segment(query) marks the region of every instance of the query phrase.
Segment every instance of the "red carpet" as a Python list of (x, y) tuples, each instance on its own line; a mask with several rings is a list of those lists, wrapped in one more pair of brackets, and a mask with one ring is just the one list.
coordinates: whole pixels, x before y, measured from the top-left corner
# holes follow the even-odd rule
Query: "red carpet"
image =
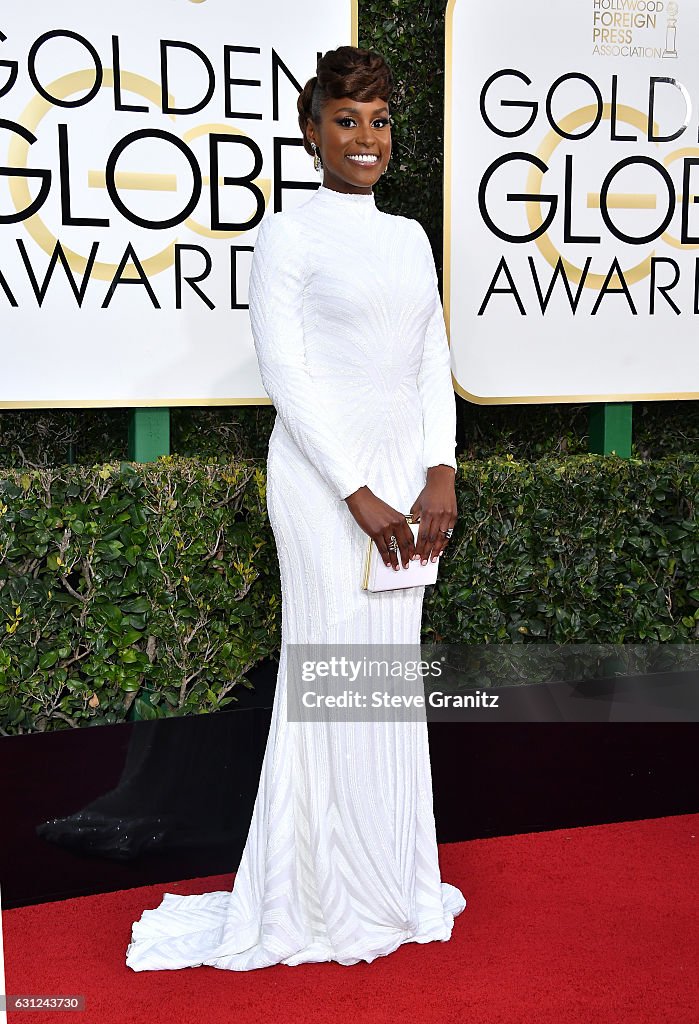
[[(158, 905), (162, 891), (189, 893), (231, 888), (232, 874), (16, 909), (3, 914), (8, 994), (85, 994), (86, 1012), (77, 1014), (80, 1024), (178, 1024), (186, 1021), (302, 1024), (397, 1024), (457, 1024), (696, 1024), (699, 1020), (699, 937), (697, 925), (699, 814), (656, 819), (465, 842), (440, 846), (442, 878), (462, 888), (469, 905), (456, 920), (451, 941), (404, 945), (388, 956), (346, 967), (333, 963), (275, 967), (235, 973), (204, 966), (175, 971), (133, 973), (123, 962), (131, 925), (144, 908)], [(8, 1014), (8, 1024), (66, 1022), (67, 1013), (20, 1011)]]

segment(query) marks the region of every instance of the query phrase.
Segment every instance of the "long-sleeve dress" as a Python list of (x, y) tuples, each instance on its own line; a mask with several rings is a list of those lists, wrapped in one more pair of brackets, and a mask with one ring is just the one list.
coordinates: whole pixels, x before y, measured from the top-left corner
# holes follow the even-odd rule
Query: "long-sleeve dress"
[(444, 463), (455, 468), (455, 406), (449, 350), (432, 252), (426, 234), (416, 220), (380, 212), (373, 194), (340, 193), (322, 185), (296, 209), (265, 216), (258, 229), (249, 287), (250, 317), (262, 381), (277, 413), (269, 444), (267, 467), (267, 508), (278, 552), (282, 590), (282, 642), (272, 717), (251, 824), (232, 890), (185, 896), (169, 893), (134, 924), (125, 963), (136, 971), (208, 965), (233, 971), (331, 960), (348, 965), (386, 955), (405, 942), (447, 941), (466, 902), (458, 887), (440, 880), (426, 721), (366, 721), (300, 722), (287, 719), (287, 644), (419, 644), (424, 586), (372, 593), (361, 589), (361, 569), (368, 540), (343, 499), (363, 485), (405, 514), (425, 484), (427, 467)]

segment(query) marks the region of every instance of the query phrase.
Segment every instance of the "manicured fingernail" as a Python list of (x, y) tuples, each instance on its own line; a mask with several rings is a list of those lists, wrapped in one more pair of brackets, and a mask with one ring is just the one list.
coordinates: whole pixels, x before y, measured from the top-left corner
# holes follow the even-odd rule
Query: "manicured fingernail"
[(431, 558), (431, 561), (434, 562), (437, 560), (437, 556), (435, 555), (434, 554)]
[(427, 560), (426, 558), (422, 558), (421, 561), (421, 565), (425, 565), (427, 564)]

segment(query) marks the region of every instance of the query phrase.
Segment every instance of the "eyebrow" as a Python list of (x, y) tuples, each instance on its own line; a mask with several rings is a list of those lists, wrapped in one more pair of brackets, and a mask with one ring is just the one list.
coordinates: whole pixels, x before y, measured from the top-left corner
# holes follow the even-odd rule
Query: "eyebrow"
[[(336, 108), (336, 113), (343, 111), (347, 111), (354, 114), (358, 114), (361, 112), (356, 108), (346, 106), (342, 106), (344, 107)], [(383, 111), (387, 111), (388, 107), (384, 105), (384, 106), (375, 109), (373, 113), (377, 114)]]

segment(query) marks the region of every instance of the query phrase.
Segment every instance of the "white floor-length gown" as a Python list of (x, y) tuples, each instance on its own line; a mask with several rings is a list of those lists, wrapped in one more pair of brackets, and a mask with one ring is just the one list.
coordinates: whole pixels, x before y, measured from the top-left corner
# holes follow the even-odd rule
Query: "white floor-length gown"
[(372, 593), (360, 589), (361, 568), (368, 540), (342, 499), (364, 485), (405, 514), (424, 485), (429, 465), (455, 465), (455, 408), (448, 344), (431, 247), (418, 221), (380, 212), (373, 194), (344, 194), (323, 186), (294, 210), (265, 216), (259, 228), (250, 278), (250, 315), (262, 380), (277, 412), (267, 459), (267, 507), (278, 551), (282, 589), (282, 645), (272, 717), (250, 829), (232, 890), (185, 896), (169, 893), (134, 924), (125, 963), (137, 972), (207, 965), (235, 971), (331, 960), (348, 965), (386, 955), (405, 942), (447, 941), (466, 902), (459, 888), (440, 880), (426, 722), (385, 721), (293, 722), (286, 717), (287, 643), (419, 644), (424, 586)]

